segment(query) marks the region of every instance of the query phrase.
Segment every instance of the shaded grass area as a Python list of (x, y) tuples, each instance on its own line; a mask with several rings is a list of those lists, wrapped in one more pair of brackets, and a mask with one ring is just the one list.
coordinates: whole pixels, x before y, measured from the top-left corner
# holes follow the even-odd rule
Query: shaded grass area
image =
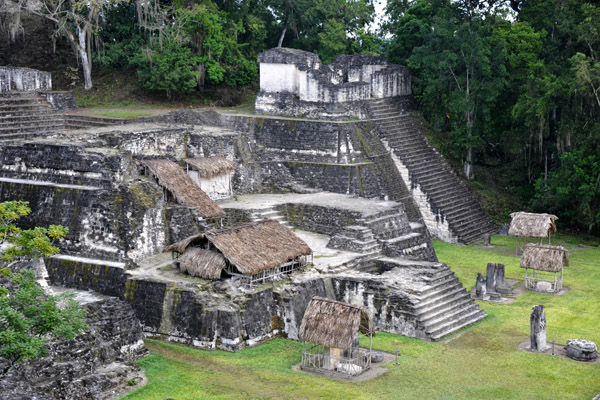
[[(392, 353), (400, 349), (399, 367), (388, 363), (389, 372), (375, 379), (361, 383), (341, 382), (293, 371), (290, 366), (300, 362), (302, 344), (290, 340), (276, 339), (258, 347), (235, 353), (203, 351), (180, 345), (151, 340), (145, 341), (152, 354), (138, 362), (148, 375), (150, 383), (124, 398), (133, 399), (261, 399), (515, 399), (590, 399), (600, 392), (600, 364), (586, 364), (547, 355), (527, 353), (517, 349), (517, 345), (528, 338), (531, 306), (545, 304), (548, 324), (548, 340), (563, 344), (570, 338), (585, 338), (600, 344), (600, 248), (589, 246), (580, 247), (575, 238), (559, 237), (554, 243), (565, 245), (571, 253), (571, 264), (565, 271), (564, 284), (571, 289), (564, 297), (528, 292), (511, 304), (479, 303), (489, 317), (455, 334), (448, 342), (428, 342), (387, 333), (378, 333), (374, 340), (374, 348)], [(476, 272), (484, 272), (488, 261), (505, 263), (507, 278), (522, 279), (524, 271), (519, 268), (519, 258), (514, 255), (514, 238), (496, 236), (492, 240), (494, 248), (452, 245), (438, 241), (434, 243), (440, 261), (448, 263), (469, 290), (474, 286)]]
[(107, 111), (103, 112), (94, 112), (95, 115), (114, 118), (134, 118), (142, 116), (147, 116), (152, 115), (152, 113), (139, 111)]

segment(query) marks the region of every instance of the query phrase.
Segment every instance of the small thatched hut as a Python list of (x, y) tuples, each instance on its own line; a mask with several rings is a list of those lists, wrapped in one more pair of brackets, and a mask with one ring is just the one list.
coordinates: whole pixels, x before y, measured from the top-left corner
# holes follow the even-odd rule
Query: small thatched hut
[[(568, 266), (568, 252), (564, 247), (560, 246), (545, 245), (527, 244), (524, 249), (520, 264), (521, 268), (525, 268), (526, 272), (526, 279), (525, 283), (527, 289), (536, 289), (546, 287), (545, 291), (559, 292), (562, 288), (563, 267)], [(539, 284), (539, 282), (548, 282), (545, 284)]]
[(202, 158), (194, 158), (186, 159), (187, 167), (187, 173), (194, 182), (213, 200), (230, 198), (233, 196), (232, 185), (232, 177), (235, 170), (235, 163), (222, 157), (206, 157)]
[(225, 212), (204, 192), (198, 187), (184, 171), (181, 167), (174, 162), (164, 159), (151, 159), (142, 161), (143, 163), (157, 180), (159, 184), (165, 188), (173, 197), (178, 202), (186, 206), (196, 209), (204, 219), (208, 219), (217, 218), (225, 216)]
[[(303, 317), (300, 329), (299, 336), (303, 343), (302, 369), (336, 371), (348, 375), (358, 375), (371, 367), (371, 348), (366, 352), (358, 348), (358, 334), (368, 335), (371, 341), (374, 334), (372, 322), (364, 307), (341, 302), (321, 297), (313, 297), (308, 305)], [(311, 346), (307, 347), (306, 342), (311, 342)]]
[(542, 214), (523, 212), (515, 212), (510, 214), (512, 219), (508, 232), (508, 235), (515, 236), (516, 254), (523, 250), (519, 243), (519, 237), (523, 238), (524, 244), (527, 240), (526, 237), (533, 237), (540, 238), (540, 245), (543, 238), (548, 237), (548, 244), (550, 244), (552, 233), (557, 231), (555, 221), (559, 219), (557, 216), (550, 214)]
[(163, 251), (183, 254), (179, 259), (181, 268), (190, 274), (208, 279), (218, 279), (225, 275), (241, 277), (247, 283), (254, 284), (262, 282), (293, 271), (305, 265), (312, 252), (309, 246), (292, 231), (276, 221), (267, 219), (230, 228), (203, 232), (166, 247)]

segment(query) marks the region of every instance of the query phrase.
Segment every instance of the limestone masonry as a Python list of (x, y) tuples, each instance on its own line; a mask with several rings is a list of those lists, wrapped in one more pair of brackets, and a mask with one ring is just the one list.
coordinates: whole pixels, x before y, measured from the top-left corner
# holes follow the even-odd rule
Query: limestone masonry
[[(126, 120), (85, 116), (67, 112), (75, 107), (66, 95), (48, 97), (50, 76), (23, 71), (0, 75), (0, 200), (27, 200), (33, 211), (24, 225), (62, 224), (70, 229), (60, 255), (45, 260), (50, 280), (55, 285), (92, 291), (128, 302), (146, 334), (210, 349), (237, 350), (282, 334), (296, 340), (304, 311), (313, 295), (366, 306), (376, 329), (434, 341), (485, 317), (448, 266), (438, 262), (431, 241), (432, 235), (451, 242), (471, 243), (496, 229), (461, 180), (429, 144), (420, 129), (421, 116), (411, 108), (410, 74), (408, 69), (369, 55), (343, 56), (326, 66), (314, 54), (291, 49), (273, 49), (261, 54), (261, 89), (256, 102), (256, 113), (247, 115), (206, 110), (178, 110), (162, 115)], [(312, 265), (276, 279), (254, 286), (224, 272), (219, 279), (202, 279), (183, 274), (163, 248), (204, 231), (229, 227), (269, 218), (289, 226), (312, 250)], [(199, 173), (215, 178), (208, 190), (226, 216), (207, 215), (202, 204), (184, 200), (190, 185), (200, 182)], [(155, 169), (168, 164), (171, 172)]]

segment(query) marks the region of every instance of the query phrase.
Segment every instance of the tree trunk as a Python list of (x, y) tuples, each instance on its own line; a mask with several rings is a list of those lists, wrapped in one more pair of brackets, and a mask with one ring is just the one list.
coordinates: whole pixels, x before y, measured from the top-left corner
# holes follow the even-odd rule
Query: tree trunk
[[(472, 180), (474, 176), (472, 166), (472, 148), (469, 143), (467, 150), (466, 158), (464, 164), (464, 173), (468, 180)], [(472, 138), (472, 131), (474, 123), (474, 110), (470, 110), (465, 113), (468, 132), (467, 131), (468, 138)], [(470, 79), (469, 70), (467, 67), (466, 76), (466, 87), (465, 96), (467, 101), (471, 100), (470, 99)]]
[(87, 45), (86, 38), (86, 32), (85, 28), (78, 26), (78, 37), (79, 45), (77, 46), (81, 59), (83, 68), (84, 76), (84, 89), (89, 91), (92, 87), (91, 72), (91, 62), (89, 58), (88, 59), (88, 54), (86, 49)]
[(278, 46), (276, 47), (280, 48), (282, 47), (282, 43), (283, 41), (287, 30), (288, 24), (286, 23), (280, 37), (278, 42)]
[[(469, 145), (464, 163), (464, 171), (465, 175), (469, 180), (473, 179), (474, 175), (472, 167), (472, 149), (471, 145)], [(471, 138), (472, 136), (473, 122), (474, 114), (472, 110), (466, 112), (467, 125), (468, 133), (468, 137)]]
[(87, 49), (86, 32), (84, 27), (77, 26), (77, 37), (79, 40), (79, 45), (76, 47), (79, 52), (79, 57), (81, 57), (81, 64), (83, 67), (83, 86), (85, 90), (90, 90), (92, 87), (92, 64), (88, 56)]

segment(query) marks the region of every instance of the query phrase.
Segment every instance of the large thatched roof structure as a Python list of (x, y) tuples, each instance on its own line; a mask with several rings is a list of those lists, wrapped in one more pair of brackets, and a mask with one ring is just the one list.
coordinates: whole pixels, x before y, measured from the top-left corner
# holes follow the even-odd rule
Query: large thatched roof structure
[(553, 272), (560, 272), (564, 266), (568, 266), (568, 252), (564, 247), (560, 246), (528, 244), (524, 248), (520, 264), (521, 268), (527, 268), (540, 271)]
[(190, 275), (212, 280), (220, 279), (222, 270), (226, 267), (226, 261), (220, 253), (196, 247), (189, 247), (179, 259), (181, 272), (186, 272)]
[(556, 232), (556, 226), (555, 222), (558, 218), (557, 216), (550, 214), (540, 214), (524, 212), (516, 212), (510, 214), (512, 218), (508, 233), (510, 236), (529, 237), (547, 237), (550, 232)]
[(206, 247), (207, 242), (216, 248), (230, 264), (234, 265), (241, 274), (254, 274), (270, 268), (274, 268), (303, 255), (309, 255), (313, 252), (308, 245), (291, 230), (275, 220), (266, 220), (255, 222), (224, 229), (207, 231), (188, 238), (167, 247), (163, 251), (176, 251), (184, 254), (190, 246), (196, 244), (202, 247)]
[(196, 158), (192, 158), (186, 159), (186, 163), (198, 170), (199, 174), (202, 178), (210, 178), (227, 173), (233, 172), (235, 169), (235, 163), (222, 157), (213, 156), (213, 157)]
[(189, 207), (195, 208), (205, 218), (213, 218), (225, 216), (225, 212), (203, 191), (192, 180), (179, 165), (169, 160), (161, 159), (155, 159), (151, 160), (144, 160), (144, 164), (149, 168), (151, 172), (158, 180), (159, 184), (171, 192), (178, 202)]
[(301, 340), (333, 348), (347, 349), (351, 347), (356, 334), (360, 332), (364, 334), (374, 333), (372, 323), (370, 318), (364, 307), (315, 296), (311, 300), (308, 305), (304, 314), (299, 332), (299, 336)]

